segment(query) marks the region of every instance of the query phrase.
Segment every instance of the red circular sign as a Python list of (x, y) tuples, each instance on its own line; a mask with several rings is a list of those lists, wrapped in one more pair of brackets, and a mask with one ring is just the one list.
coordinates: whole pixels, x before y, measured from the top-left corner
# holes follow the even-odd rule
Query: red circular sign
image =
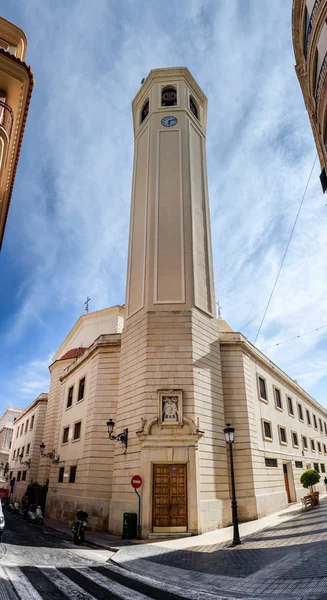
[(142, 478), (140, 476), (136, 475), (134, 475), (131, 480), (131, 484), (134, 489), (136, 489), (142, 486)]

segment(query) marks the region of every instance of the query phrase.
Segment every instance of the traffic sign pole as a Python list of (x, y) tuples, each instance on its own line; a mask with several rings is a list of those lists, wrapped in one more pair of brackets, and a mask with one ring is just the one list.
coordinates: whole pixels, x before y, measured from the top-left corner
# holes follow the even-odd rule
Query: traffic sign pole
[(141, 497), (137, 489), (141, 487), (142, 485), (142, 479), (140, 476), (136, 475), (134, 476), (133, 476), (131, 480), (131, 484), (134, 489), (134, 490), (138, 497), (138, 513), (137, 532), (137, 539), (141, 539)]

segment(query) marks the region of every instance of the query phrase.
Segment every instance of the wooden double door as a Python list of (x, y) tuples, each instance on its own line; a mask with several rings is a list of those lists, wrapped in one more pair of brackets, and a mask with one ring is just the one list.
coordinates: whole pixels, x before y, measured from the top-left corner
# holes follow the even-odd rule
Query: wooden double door
[(188, 523), (187, 520), (187, 464), (159, 464), (153, 466), (153, 497), (152, 501), (153, 511), (153, 532), (186, 532)]

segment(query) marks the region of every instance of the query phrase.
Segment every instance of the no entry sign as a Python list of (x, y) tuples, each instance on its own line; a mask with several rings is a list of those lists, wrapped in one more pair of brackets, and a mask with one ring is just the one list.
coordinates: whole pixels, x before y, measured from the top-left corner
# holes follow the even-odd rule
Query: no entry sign
[(140, 476), (136, 475), (134, 475), (131, 480), (131, 484), (134, 489), (137, 489), (142, 486), (142, 478)]

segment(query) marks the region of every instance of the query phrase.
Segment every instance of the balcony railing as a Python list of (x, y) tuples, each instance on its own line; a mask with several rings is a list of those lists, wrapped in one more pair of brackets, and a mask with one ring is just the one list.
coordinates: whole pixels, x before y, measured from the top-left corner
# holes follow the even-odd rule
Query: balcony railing
[(315, 19), (320, 5), (322, 0), (315, 0), (315, 3), (312, 10), (308, 26), (306, 33), (305, 42), (305, 46), (304, 50), (305, 58), (307, 59), (308, 48), (312, 30), (313, 23)]
[(13, 125), (14, 116), (12, 108), (9, 105), (2, 101), (0, 101), (0, 125), (7, 133), (9, 140), (10, 138)]
[(315, 95), (315, 97), (316, 115), (318, 110), (318, 105), (321, 93), (321, 92), (327, 71), (327, 51), (326, 53), (320, 69), (317, 85)]

